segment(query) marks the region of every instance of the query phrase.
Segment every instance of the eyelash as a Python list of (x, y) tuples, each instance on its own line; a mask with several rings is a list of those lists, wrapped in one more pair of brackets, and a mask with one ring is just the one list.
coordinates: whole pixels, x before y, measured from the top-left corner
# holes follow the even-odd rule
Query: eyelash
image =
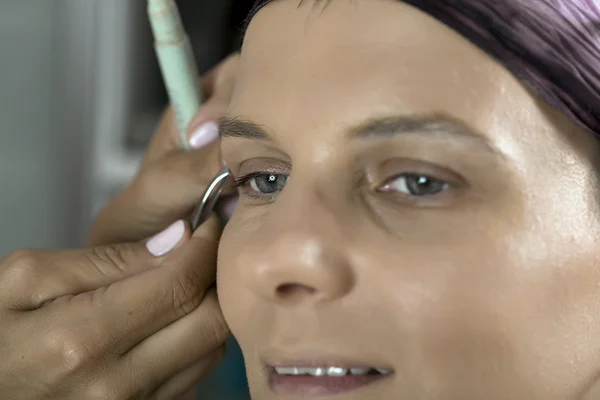
[(245, 186), (253, 179), (254, 179), (264, 174), (267, 174), (268, 172), (257, 171), (257, 172), (250, 173), (239, 177), (235, 179), (234, 180), (233, 187), (237, 189), (243, 188)]

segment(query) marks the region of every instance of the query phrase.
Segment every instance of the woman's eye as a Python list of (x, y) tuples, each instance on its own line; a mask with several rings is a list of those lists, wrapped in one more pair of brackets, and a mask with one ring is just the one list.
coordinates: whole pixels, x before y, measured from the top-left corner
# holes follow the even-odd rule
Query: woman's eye
[(275, 174), (260, 174), (250, 179), (249, 184), (251, 189), (256, 192), (263, 194), (274, 194), (279, 192), (283, 190), (287, 181), (287, 176), (283, 175)]
[(274, 195), (282, 191), (285, 186), (287, 182), (288, 176), (279, 174), (267, 173), (258, 173), (248, 178), (245, 184), (249, 186), (252, 192), (258, 193), (264, 195)]
[(433, 196), (447, 190), (451, 186), (448, 182), (424, 175), (414, 174), (404, 174), (395, 177), (380, 188), (380, 191), (389, 192), (399, 192), (407, 195), (420, 197)]

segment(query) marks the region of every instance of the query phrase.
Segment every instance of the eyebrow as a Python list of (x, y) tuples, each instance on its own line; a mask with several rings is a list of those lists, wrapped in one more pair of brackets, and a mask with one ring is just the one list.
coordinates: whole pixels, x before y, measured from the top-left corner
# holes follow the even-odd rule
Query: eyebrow
[[(371, 119), (348, 130), (348, 138), (353, 139), (374, 140), (385, 139), (408, 134), (422, 134), (437, 137), (461, 137), (481, 145), (491, 152), (499, 154), (498, 150), (489, 140), (465, 123), (455, 118), (442, 114), (413, 115), (398, 115)], [(267, 129), (257, 123), (238, 117), (226, 117), (220, 119), (220, 134), (222, 138), (228, 137), (264, 141), (273, 141)]]

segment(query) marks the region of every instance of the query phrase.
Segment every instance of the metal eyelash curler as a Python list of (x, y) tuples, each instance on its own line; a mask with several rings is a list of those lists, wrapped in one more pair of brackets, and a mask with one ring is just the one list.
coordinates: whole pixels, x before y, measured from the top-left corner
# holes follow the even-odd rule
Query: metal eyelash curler
[(192, 213), (190, 219), (191, 230), (194, 231), (209, 218), (223, 191), (226, 186), (228, 179), (232, 174), (229, 168), (225, 167), (220, 171), (212, 181), (204, 193), (202, 199), (198, 204)]

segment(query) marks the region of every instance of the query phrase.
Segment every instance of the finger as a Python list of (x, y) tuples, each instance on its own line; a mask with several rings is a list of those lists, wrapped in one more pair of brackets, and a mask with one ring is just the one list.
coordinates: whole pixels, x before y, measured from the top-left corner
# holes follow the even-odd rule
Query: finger
[[(235, 84), (239, 60), (239, 55), (235, 53), (224, 60), (210, 71), (201, 79), (200, 83), (205, 100), (205, 103), (192, 123), (188, 135), (189, 139), (206, 123), (214, 124), (223, 116), (229, 105)], [(166, 154), (182, 148), (172, 109), (169, 107), (165, 112), (157, 130), (153, 137), (144, 161), (144, 165), (162, 157)], [(195, 148), (199, 147), (191, 145)]]
[[(188, 143), (192, 149), (200, 149), (213, 142), (218, 139), (218, 121), (225, 113), (229, 105), (229, 98), (223, 94), (216, 97), (208, 98), (191, 122), (187, 133)], [(142, 163), (142, 168), (155, 161), (175, 151), (182, 151), (181, 137), (177, 129), (173, 110), (170, 106), (163, 114), (158, 128), (151, 141), (146, 154)]]
[(150, 381), (163, 381), (173, 374), (173, 371), (179, 371), (223, 345), (230, 334), (219, 305), (216, 293), (216, 289), (212, 288), (207, 294), (199, 307), (190, 314), (151, 336), (134, 348), (126, 355), (127, 359), (126, 364), (134, 368), (140, 368), (145, 365), (149, 365), (150, 360), (161, 360), (160, 364), (152, 365), (149, 373), (146, 377)]
[(130, 186), (124, 189), (99, 215), (90, 233), (90, 244), (96, 245), (138, 240), (164, 228), (171, 222), (177, 219), (187, 219), (191, 211), (216, 173), (222, 168), (218, 144), (214, 144), (204, 149), (190, 152), (174, 153), (154, 163), (143, 170)]
[[(98, 347), (117, 355), (125, 353), (143, 340), (159, 331), (168, 325), (193, 312), (201, 303), (207, 289), (215, 282), (217, 249), (221, 223), (213, 216), (199, 228), (189, 240), (163, 260), (160, 267), (115, 283), (107, 288), (73, 298), (70, 303), (70, 312), (77, 315), (87, 323), (93, 343), (98, 343)], [(93, 321), (88, 318), (91, 314), (95, 315)]]
[(225, 99), (230, 102), (234, 89), (240, 62), (240, 52), (234, 52), (223, 60), (219, 64), (206, 74), (206, 78), (203, 82), (203, 90), (209, 92), (212, 88), (212, 92), (209, 93), (209, 97)]
[(87, 249), (60, 251), (22, 251), (14, 253), (3, 262), (0, 271), (0, 298), (9, 308), (17, 310), (33, 310), (52, 300), (68, 295), (75, 295), (98, 289), (156, 267), (160, 264), (161, 258), (174, 248), (190, 234), (183, 223), (177, 223), (147, 242), (102, 246)]
[(192, 148), (201, 148), (209, 138), (216, 134), (218, 137), (218, 130), (217, 123), (225, 114), (230, 104), (234, 92), (239, 63), (239, 54), (234, 54), (222, 62), (213, 72), (209, 74), (204, 82), (207, 88), (210, 87), (213, 91), (209, 99), (196, 116), (190, 125), (188, 132), (189, 142)]
[(222, 80), (227, 79), (237, 74), (237, 70), (239, 65), (240, 56), (240, 52), (234, 52), (228, 56), (215, 66), (205, 73), (201, 82), (201, 87), (204, 94), (207, 98), (213, 97), (215, 93), (215, 88), (220, 86)]
[[(179, 399), (194, 388), (209, 374), (220, 364), (224, 357), (226, 352), (224, 345), (214, 351), (188, 367), (157, 388), (149, 398), (152, 400), (156, 400)], [(192, 392), (189, 399), (196, 399)]]
[[(197, 168), (189, 170), (184, 169), (184, 175), (176, 168), (169, 169), (174, 173), (156, 180), (152, 172), (165, 165), (161, 162), (156, 163), (167, 155), (175, 156), (186, 153), (180, 150), (179, 138), (172, 110), (167, 110), (154, 137), (134, 185), (120, 193), (100, 214), (96, 219), (90, 234), (89, 243), (96, 245), (117, 242), (123, 240), (138, 240), (151, 232), (162, 229), (174, 218), (183, 218), (187, 209), (191, 209), (203, 191), (194, 191), (194, 200), (185, 206), (173, 207), (169, 204), (167, 207), (153, 208), (152, 202), (158, 199), (158, 204), (165, 204), (160, 201), (167, 193), (172, 193), (182, 199), (187, 197), (185, 192), (179, 197), (180, 188), (194, 190), (196, 181), (205, 185), (222, 166), (219, 144), (212, 143), (202, 150), (211, 152), (209, 158), (215, 161), (208, 164), (204, 152), (196, 155), (198, 161)], [(190, 138), (202, 130), (205, 124), (217, 120), (225, 113), (233, 92), (240, 55), (234, 54), (225, 60), (208, 74), (202, 82), (210, 97), (190, 127)], [(197, 172), (192, 179), (187, 179), (184, 186), (177, 184), (184, 178), (189, 178), (185, 171)], [(200, 179), (203, 175), (209, 175), (208, 179)], [(144, 197), (130, 195), (141, 193)], [(132, 216), (140, 220), (131, 220)], [(158, 192), (152, 189), (158, 187)], [(206, 142), (206, 136), (202, 139)]]

